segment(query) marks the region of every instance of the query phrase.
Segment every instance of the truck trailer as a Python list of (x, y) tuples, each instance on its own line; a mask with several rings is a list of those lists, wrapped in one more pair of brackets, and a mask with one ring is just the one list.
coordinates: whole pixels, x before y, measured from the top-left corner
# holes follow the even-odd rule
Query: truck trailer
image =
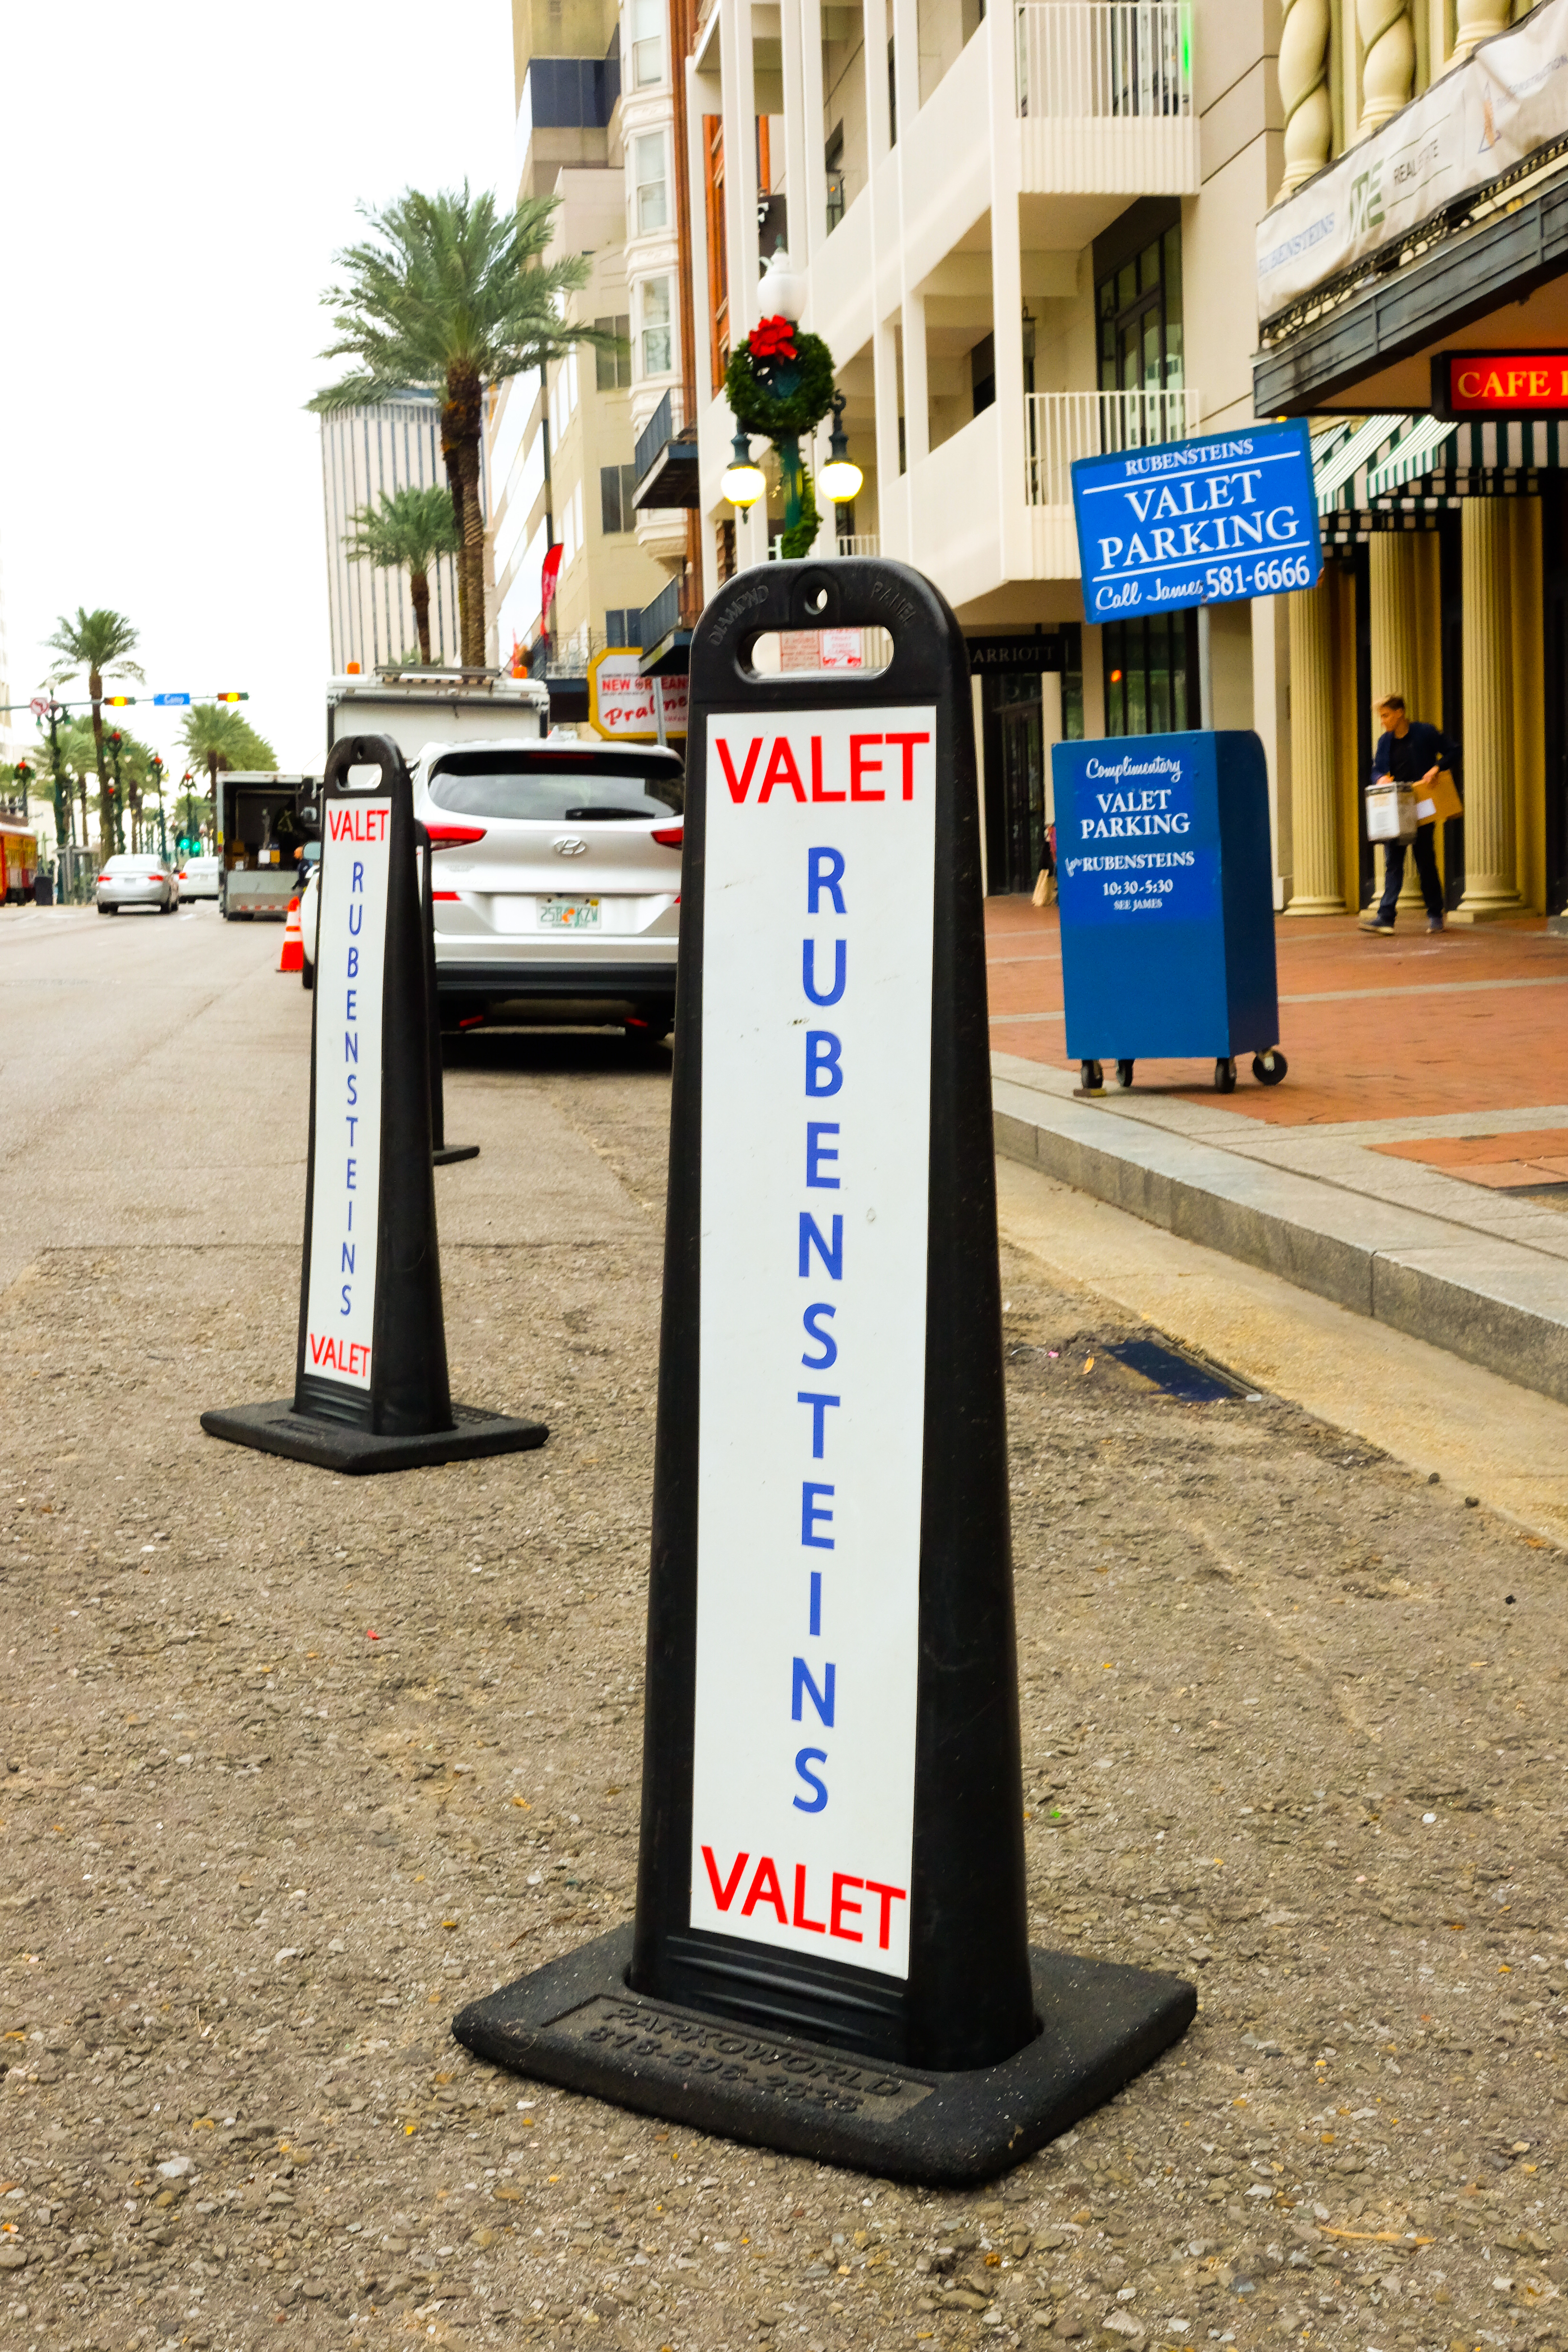
[(216, 789), (216, 838), (221, 865), (219, 907), (223, 919), (286, 919), (289, 901), (304, 887), (306, 831), (299, 812), (316, 793), (320, 781), (312, 776), (259, 772), (219, 772)]

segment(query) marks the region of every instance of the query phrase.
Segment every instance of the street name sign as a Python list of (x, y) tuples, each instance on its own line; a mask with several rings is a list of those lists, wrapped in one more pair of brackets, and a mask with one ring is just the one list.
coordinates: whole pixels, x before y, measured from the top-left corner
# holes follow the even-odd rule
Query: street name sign
[(310, 1071), (310, 1120), (296, 1385), (292, 1399), (204, 1413), (201, 1425), (212, 1435), (347, 1473), (399, 1469), (539, 1446), (549, 1433), (543, 1425), (453, 1404), (449, 1395), (435, 1203), (426, 962), (410, 779), (398, 748), (386, 737), (342, 738), (330, 753), (321, 792), (321, 856)]
[[(726, 583), (694, 631), (637, 1920), (465, 2009), (455, 2033), (491, 2061), (744, 2139), (927, 2180), (984, 2178), (1011, 2164), (1128, 2080), (1186, 2026), (1194, 1997), (1180, 1980), (1028, 1949), (976, 782), (968, 663), (958, 623), (931, 584), (901, 564), (850, 559), (774, 564)], [(881, 671), (761, 672), (753, 656), (763, 634), (875, 626), (893, 649)]]
[(1309, 434), (1305, 421), (1290, 420), (1075, 460), (1071, 473), (1086, 618), (1097, 624), (1166, 610), (1235, 601), (1312, 586), (1321, 572), (1321, 550)]
[(190, 693), (179, 692), (165, 692), (154, 694), (152, 698), (153, 704), (158, 707), (189, 707), (192, 698)]

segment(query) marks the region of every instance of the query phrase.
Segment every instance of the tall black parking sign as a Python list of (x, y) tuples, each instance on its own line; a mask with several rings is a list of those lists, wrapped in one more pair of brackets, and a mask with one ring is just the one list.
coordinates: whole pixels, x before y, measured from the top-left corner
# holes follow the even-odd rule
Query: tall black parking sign
[(449, 1396), (432, 1160), (432, 1077), (427, 966), (409, 773), (395, 742), (374, 736), (340, 739), (329, 757), (321, 786), (322, 858), (311, 1041), (310, 1133), (295, 1390), (293, 1397), (204, 1412), (201, 1424), (212, 1436), (350, 1474), (396, 1470), (533, 1448), (547, 1439), (545, 1425), (454, 1403)]
[[(458, 2035), (491, 2059), (746, 2138), (927, 2179), (977, 2178), (1014, 2161), (1123, 2083), (1185, 2027), (1194, 1996), (1179, 1980), (1027, 1948), (976, 785), (965, 649), (952, 613), (921, 575), (889, 562), (849, 562), (745, 572), (708, 607), (695, 638), (650, 1605), (637, 1921), (463, 2011)], [(873, 625), (891, 632), (892, 661), (880, 674), (759, 675), (752, 656), (763, 631)]]

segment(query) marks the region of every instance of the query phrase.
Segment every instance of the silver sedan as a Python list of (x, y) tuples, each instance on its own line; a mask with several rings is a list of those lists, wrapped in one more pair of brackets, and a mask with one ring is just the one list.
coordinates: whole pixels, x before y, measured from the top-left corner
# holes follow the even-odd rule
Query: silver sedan
[(177, 877), (163, 862), (154, 856), (118, 854), (110, 856), (98, 877), (95, 897), (100, 915), (118, 914), (124, 908), (153, 908), (162, 914), (172, 914), (180, 900)]

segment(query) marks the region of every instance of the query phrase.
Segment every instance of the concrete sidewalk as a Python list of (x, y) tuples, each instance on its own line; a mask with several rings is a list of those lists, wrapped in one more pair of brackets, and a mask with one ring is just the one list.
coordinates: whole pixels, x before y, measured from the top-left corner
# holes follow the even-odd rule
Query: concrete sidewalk
[(1130, 1089), (1085, 1098), (1065, 1057), (1060, 963), (1054, 916), (1011, 898), (988, 909), (997, 1150), (1172, 1232), (1210, 1246), (1568, 1402), (1568, 953), (1538, 919), (1435, 939), (1364, 940), (1348, 919), (1279, 924), (1282, 1037), (1291, 1074), (1279, 1089), (1258, 1087), (1244, 1063), (1235, 1096), (1214, 1093), (1211, 1064), (1145, 1064)]

